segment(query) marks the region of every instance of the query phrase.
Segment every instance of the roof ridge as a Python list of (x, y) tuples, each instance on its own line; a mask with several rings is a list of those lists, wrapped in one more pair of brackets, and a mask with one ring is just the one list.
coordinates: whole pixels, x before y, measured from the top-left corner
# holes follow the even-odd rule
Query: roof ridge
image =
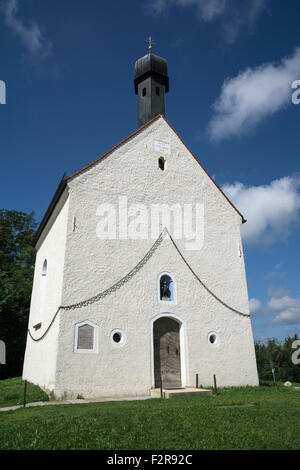
[(76, 172), (66, 177), (66, 181), (68, 181), (79, 174), (92, 166), (115, 150), (124, 143), (126, 142), (137, 134), (160, 117), (165, 117), (160, 114), (158, 114), (153, 118), (143, 125), (141, 126), (129, 135), (103, 154), (98, 157), (93, 161), (84, 167), (80, 169)]
[(149, 125), (159, 118), (163, 118), (165, 122), (166, 122), (176, 135), (182, 143), (191, 154), (217, 188), (223, 195), (230, 204), (242, 218), (242, 223), (245, 223), (246, 221), (244, 217), (232, 202), (226, 195), (210, 174), (205, 168), (200, 161), (183, 140), (177, 132), (164, 115), (158, 114), (153, 118), (129, 135), (103, 154), (98, 157), (92, 162), (71, 175), (66, 177), (66, 181), (68, 181), (82, 172), (86, 170), (104, 158), (124, 143), (137, 134)]
[(183, 140), (177, 132), (164, 115), (158, 114), (153, 118), (133, 132), (110, 149), (90, 163), (69, 176), (64, 176), (62, 179), (52, 200), (38, 229), (37, 234), (34, 241), (35, 246), (48, 221), (56, 205), (68, 182), (69, 181), (84, 171), (88, 169), (100, 161), (119, 147), (133, 137), (143, 130), (155, 121), (160, 118), (164, 120), (186, 148), (217, 188), (237, 213), (239, 214), (242, 219), (242, 223), (245, 223), (246, 221), (244, 217), (232, 202), (226, 195), (220, 187), (201, 163), (200, 161)]
[(177, 136), (182, 143), (187, 149), (195, 159), (207, 175), (219, 190), (227, 200), (230, 204), (237, 212), (241, 217), (242, 219), (242, 223), (246, 223), (246, 219), (244, 217), (232, 202), (226, 195), (210, 174), (205, 168), (200, 161), (183, 140), (174, 128), (166, 118), (167, 117), (163, 116), (162, 117)]

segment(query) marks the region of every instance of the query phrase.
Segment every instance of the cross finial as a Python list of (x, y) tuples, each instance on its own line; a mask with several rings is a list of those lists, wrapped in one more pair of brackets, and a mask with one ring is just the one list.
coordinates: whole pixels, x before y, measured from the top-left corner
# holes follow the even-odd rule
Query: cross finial
[(155, 44), (155, 43), (150, 35), (146, 40), (146, 41), (149, 45), (148, 44), (148, 49), (151, 53), (152, 49), (152, 45)]

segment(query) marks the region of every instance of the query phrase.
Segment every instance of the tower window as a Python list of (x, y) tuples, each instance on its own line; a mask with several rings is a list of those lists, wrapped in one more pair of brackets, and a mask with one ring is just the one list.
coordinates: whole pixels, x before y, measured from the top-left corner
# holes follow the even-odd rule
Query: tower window
[(174, 282), (171, 276), (167, 274), (163, 274), (160, 276), (159, 283), (159, 288), (160, 290), (159, 295), (160, 301), (167, 302), (167, 301), (172, 302), (174, 301)]
[(159, 96), (160, 96), (160, 91), (159, 87), (156, 87), (156, 95)]
[(158, 163), (160, 170), (165, 171), (166, 165), (166, 160), (162, 157), (160, 157), (158, 161)]
[(146, 88), (143, 88), (142, 92), (142, 96), (146, 96)]

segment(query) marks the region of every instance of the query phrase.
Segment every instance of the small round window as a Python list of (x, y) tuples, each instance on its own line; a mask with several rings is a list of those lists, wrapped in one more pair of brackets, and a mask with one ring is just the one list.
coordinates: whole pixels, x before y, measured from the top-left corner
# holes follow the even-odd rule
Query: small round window
[(118, 347), (124, 345), (126, 340), (126, 337), (123, 331), (117, 329), (112, 331), (110, 336), (110, 340), (113, 346)]
[(208, 339), (208, 343), (213, 346), (217, 345), (219, 341), (219, 339), (216, 333), (215, 332), (211, 332), (210, 334), (209, 332)]
[(120, 333), (114, 333), (113, 338), (114, 343), (120, 343), (121, 341), (122, 336), (121, 335)]

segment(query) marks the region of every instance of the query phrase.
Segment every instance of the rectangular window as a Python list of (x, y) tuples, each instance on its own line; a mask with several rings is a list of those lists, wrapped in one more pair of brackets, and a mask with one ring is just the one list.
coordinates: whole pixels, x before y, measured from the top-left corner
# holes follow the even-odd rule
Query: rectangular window
[(86, 321), (75, 326), (75, 337), (74, 352), (83, 353), (98, 353), (98, 327), (90, 322)]
[(83, 325), (78, 328), (78, 334), (77, 349), (88, 349), (93, 350), (94, 346), (94, 329), (92, 326), (88, 325)]

